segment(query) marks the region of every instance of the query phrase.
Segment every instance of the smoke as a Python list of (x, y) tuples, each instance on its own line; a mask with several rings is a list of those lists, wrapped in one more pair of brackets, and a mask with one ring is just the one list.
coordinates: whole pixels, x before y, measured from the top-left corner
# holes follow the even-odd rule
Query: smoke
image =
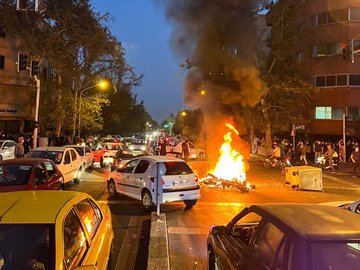
[[(258, 0), (155, 0), (164, 10), (166, 18), (173, 26), (171, 41), (171, 46), (176, 56), (184, 61), (183, 65), (187, 70), (184, 95), (186, 104), (193, 108), (201, 108), (205, 116), (204, 127), (211, 127), (205, 132), (209, 138), (214, 131), (214, 125), (229, 117), (233, 117), (238, 128), (242, 124), (246, 125), (240, 116), (241, 106), (254, 106), (267, 91), (267, 87), (259, 77), (260, 73), (256, 65), (256, 52), (259, 45), (258, 32), (255, 22), (256, 10), (258, 6)], [(241, 128), (240, 132), (245, 133), (247, 128)]]

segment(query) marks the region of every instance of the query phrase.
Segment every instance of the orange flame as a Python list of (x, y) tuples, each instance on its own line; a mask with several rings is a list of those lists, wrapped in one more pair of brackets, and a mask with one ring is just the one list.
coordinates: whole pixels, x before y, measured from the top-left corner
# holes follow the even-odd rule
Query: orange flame
[(232, 143), (233, 139), (232, 137), (234, 134), (238, 137), (239, 133), (234, 126), (229, 123), (228, 122), (225, 126), (230, 130), (224, 135), (224, 142), (219, 150), (220, 156), (214, 169), (211, 173), (213, 175), (220, 179), (242, 182), (246, 180), (246, 165), (243, 156), (237, 151), (232, 147)]

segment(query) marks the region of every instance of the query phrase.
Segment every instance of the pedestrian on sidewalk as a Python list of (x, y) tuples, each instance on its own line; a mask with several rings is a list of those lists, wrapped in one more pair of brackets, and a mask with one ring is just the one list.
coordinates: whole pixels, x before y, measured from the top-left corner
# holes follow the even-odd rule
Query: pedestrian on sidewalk
[(23, 137), (19, 137), (18, 139), (18, 143), (15, 145), (14, 152), (14, 157), (16, 158), (20, 158), (24, 157), (24, 147), (23, 142), (24, 144), (24, 139)]
[(359, 146), (356, 146), (354, 150), (351, 154), (351, 157), (350, 158), (354, 166), (353, 169), (353, 175), (354, 177), (357, 175), (355, 175), (358, 168), (360, 164), (360, 155)]

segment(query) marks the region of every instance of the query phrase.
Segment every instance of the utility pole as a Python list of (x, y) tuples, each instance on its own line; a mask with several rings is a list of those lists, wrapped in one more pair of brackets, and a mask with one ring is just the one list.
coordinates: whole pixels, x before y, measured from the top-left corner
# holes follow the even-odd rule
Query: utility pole
[(344, 146), (343, 149), (343, 161), (346, 163), (347, 160), (346, 159), (347, 155), (346, 157), (346, 111), (344, 111), (343, 116), (343, 142)]
[(38, 125), (39, 115), (39, 111), (40, 93), (40, 80), (37, 74), (36, 76), (35, 74), (34, 78), (36, 82), (36, 96), (35, 113), (35, 125), (33, 135), (33, 148), (34, 150), (37, 146)]

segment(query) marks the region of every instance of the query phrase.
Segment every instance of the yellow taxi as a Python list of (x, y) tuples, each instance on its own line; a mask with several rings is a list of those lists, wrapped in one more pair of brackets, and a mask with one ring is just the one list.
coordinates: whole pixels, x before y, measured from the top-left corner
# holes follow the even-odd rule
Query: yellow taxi
[(110, 267), (112, 246), (114, 237), (110, 209), (105, 205), (98, 205), (92, 197), (84, 193), (68, 191), (24, 191), (4, 193), (0, 194), (0, 269), (106, 269)]

